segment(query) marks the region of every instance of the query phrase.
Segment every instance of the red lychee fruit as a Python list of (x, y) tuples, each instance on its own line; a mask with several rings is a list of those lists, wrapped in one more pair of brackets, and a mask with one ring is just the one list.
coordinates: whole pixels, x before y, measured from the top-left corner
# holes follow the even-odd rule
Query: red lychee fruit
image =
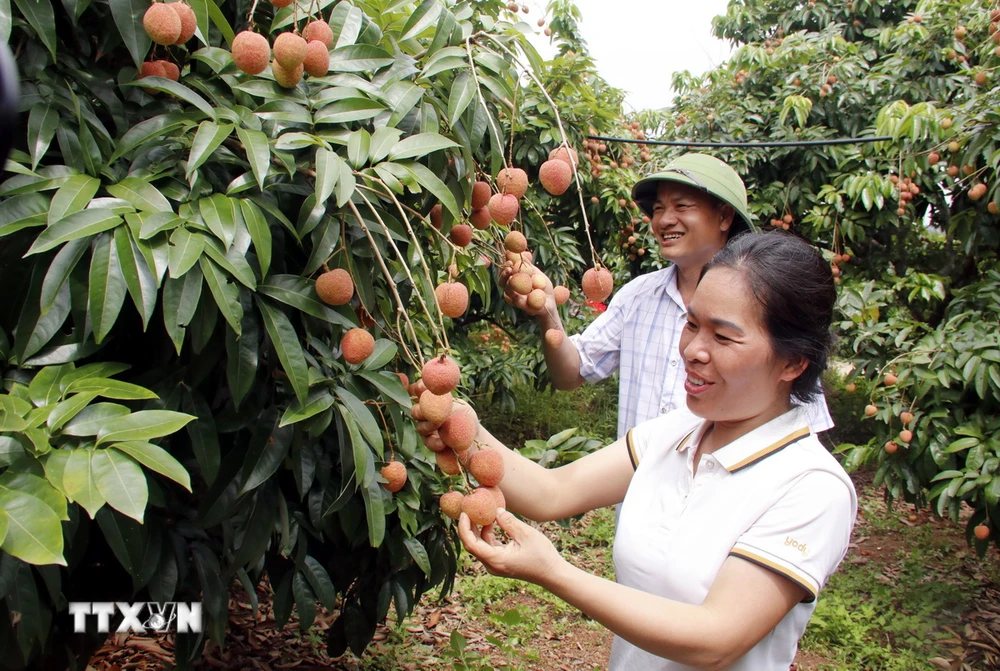
[(511, 231), (505, 236), (504, 245), (507, 250), (514, 253), (519, 254), (527, 250), (528, 246), (524, 234), (518, 231)]
[(486, 207), (492, 194), (491, 189), (488, 183), (483, 181), (477, 181), (473, 184), (471, 198), (471, 205), (472, 209), (478, 209)]
[(451, 450), (447, 448), (435, 454), (435, 460), (441, 471), (448, 475), (456, 475), (462, 471), (458, 462), (457, 455)]
[(355, 364), (360, 364), (370, 356), (374, 352), (375, 342), (373, 337), (367, 330), (360, 328), (352, 328), (346, 332), (341, 341), (341, 348), (343, 357), (348, 363)]
[(567, 147), (563, 145), (551, 151), (547, 158), (551, 160), (560, 160), (569, 164), (572, 170), (575, 170), (579, 165), (578, 153), (575, 149)]
[(517, 168), (504, 168), (498, 174), (496, 178), (497, 188), (501, 194), (509, 194), (519, 199), (527, 192), (528, 182), (527, 176), (524, 170)]
[(496, 498), (491, 492), (484, 489), (478, 489), (463, 498), (462, 505), (462, 512), (469, 516), (471, 522), (478, 526), (487, 526), (492, 524), (495, 520), (498, 506)]
[(570, 296), (570, 292), (568, 288), (562, 285), (558, 285), (554, 287), (554, 295), (555, 301), (557, 305), (561, 305), (565, 303), (569, 300)]
[(451, 318), (456, 318), (462, 316), (468, 307), (469, 301), (469, 292), (466, 286), (458, 282), (446, 282), (439, 285), (435, 288), (435, 295), (440, 306), (442, 313)]
[(142, 63), (139, 72), (139, 78), (142, 78), (151, 76), (166, 77), (166, 72), (163, 66), (164, 61), (156, 60), (158, 61), (146, 61)]
[(490, 487), (480, 487), (477, 489), (483, 489), (483, 490), (491, 492), (496, 499), (498, 508), (506, 508), (506, 504), (505, 497), (503, 493), (500, 488), (496, 486)]
[(466, 247), (471, 243), (473, 235), (473, 231), (471, 226), (467, 224), (461, 223), (453, 226), (449, 232), (449, 237), (453, 244), (459, 247)]
[(164, 77), (173, 81), (179, 81), (180, 72), (179, 67), (173, 62), (165, 60), (159, 60), (158, 62), (161, 66), (164, 72)]
[(321, 77), (326, 75), (329, 71), (329, 51), (327, 46), (322, 41), (314, 39), (308, 42), (306, 56), (303, 62), (303, 67), (306, 73), (313, 77)]
[(544, 290), (540, 289), (534, 289), (528, 293), (526, 301), (527, 307), (535, 311), (540, 310), (544, 307), (546, 300), (546, 294)]
[(285, 88), (294, 88), (301, 80), (304, 71), (304, 67), (301, 63), (293, 69), (289, 70), (280, 65), (276, 59), (271, 64), (272, 74), (276, 82), (281, 86)]
[(273, 47), (274, 59), (284, 69), (289, 71), (293, 70), (303, 63), (308, 51), (308, 43), (300, 36), (291, 32), (285, 32), (280, 34), (275, 38)]
[(381, 469), (381, 475), (388, 481), (382, 485), (390, 492), (398, 492), (405, 484), (407, 480), (407, 471), (405, 465), (397, 461), (391, 461)]
[(419, 404), (426, 420), (440, 425), (449, 417), (452, 411), (453, 399), (451, 392), (443, 395), (436, 395), (429, 391), (425, 391), (421, 394)]
[(588, 269), (584, 274), (582, 281), (582, 288), (585, 295), (591, 300), (600, 302), (608, 298), (611, 294), (613, 290), (613, 278), (610, 272), (605, 268), (601, 267)]
[(192, 38), (196, 31), (197, 25), (197, 21), (196, 16), (192, 8), (187, 4), (183, 2), (171, 2), (168, 6), (172, 7), (177, 14), (181, 21), (181, 32), (174, 44), (180, 45), (184, 44)]
[(465, 451), (471, 447), (478, 429), (478, 419), (474, 411), (469, 406), (462, 405), (453, 407), (452, 412), (438, 429), (438, 433), (445, 444), (457, 452)]
[(441, 395), (450, 392), (456, 388), (460, 380), (460, 370), (456, 362), (446, 355), (443, 354), (427, 361), (422, 368), (421, 379), (426, 388), (436, 394)]
[(181, 19), (177, 12), (167, 4), (158, 2), (151, 5), (146, 11), (143, 17), (143, 26), (151, 40), (157, 44), (164, 45), (175, 44), (181, 35), (182, 27)]
[(550, 159), (542, 164), (539, 170), (539, 180), (545, 190), (552, 195), (561, 195), (567, 190), (572, 182), (573, 171), (568, 162), (557, 159)]
[(307, 23), (304, 28), (301, 35), (307, 42), (317, 40), (323, 43), (329, 50), (333, 45), (334, 35), (332, 29), (326, 21), (322, 20), (315, 20)]
[(271, 50), (267, 38), (261, 34), (246, 30), (236, 35), (232, 43), (232, 56), (234, 62), (240, 70), (247, 74), (258, 75), (266, 69), (271, 57)]
[(292, 4), (293, 0), (270, 0), (272, 5), (277, 8), (283, 8), (288, 6)]
[(490, 199), (488, 205), (488, 210), (493, 221), (502, 226), (507, 226), (516, 218), (519, 210), (519, 204), (518, 197), (510, 194), (498, 194), (493, 195)]
[(565, 338), (564, 332), (558, 329), (548, 329), (544, 335), (544, 342), (552, 349), (559, 349)]
[(526, 296), (530, 294), (533, 289), (532, 280), (528, 273), (518, 272), (508, 278), (507, 286), (509, 290), (515, 293)]
[(340, 268), (335, 268), (322, 274), (317, 278), (315, 288), (320, 299), (328, 305), (335, 306), (344, 305), (350, 301), (355, 290), (353, 279), (347, 270)]
[(504, 461), (502, 456), (498, 451), (491, 449), (484, 449), (476, 452), (471, 457), (468, 470), (481, 486), (492, 487), (498, 485), (504, 475)]
[(457, 491), (450, 491), (441, 496), (439, 503), (440, 509), (445, 515), (454, 520), (458, 520), (462, 509), (463, 494)]
[(481, 207), (483, 208), (474, 209), (470, 215), (470, 222), (477, 230), (486, 230), (489, 226), (491, 222), (491, 215), (488, 207)]

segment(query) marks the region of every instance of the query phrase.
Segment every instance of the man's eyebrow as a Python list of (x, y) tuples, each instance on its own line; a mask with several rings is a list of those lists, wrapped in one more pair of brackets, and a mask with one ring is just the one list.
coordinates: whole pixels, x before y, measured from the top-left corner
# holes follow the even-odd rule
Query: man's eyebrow
[[(716, 326), (725, 326), (735, 331), (741, 335), (745, 335), (743, 329), (736, 324), (730, 321), (716, 318), (713, 318), (708, 321)], [(696, 320), (697, 317), (691, 308), (689, 307), (687, 311), (689, 315), (695, 317)]]

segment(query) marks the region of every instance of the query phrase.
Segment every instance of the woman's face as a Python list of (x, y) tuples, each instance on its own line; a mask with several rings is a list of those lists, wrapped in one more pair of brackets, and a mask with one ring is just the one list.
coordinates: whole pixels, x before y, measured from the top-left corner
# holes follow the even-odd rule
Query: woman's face
[(763, 320), (763, 307), (754, 296), (740, 272), (726, 268), (717, 268), (709, 271), (701, 280), (690, 303), (687, 319), (680, 341), (680, 350), (685, 362), (687, 377), (684, 385), (689, 409), (694, 413), (711, 421), (731, 423), (760, 419), (766, 422), (788, 410), (791, 382), (805, 369), (804, 361), (794, 365), (775, 356)]
[(651, 218), (651, 230), (658, 242), (661, 254), (666, 259), (682, 267), (701, 268), (724, 246), (734, 215), (730, 208), (720, 206), (713, 197), (698, 189), (674, 182), (664, 181), (659, 184)]

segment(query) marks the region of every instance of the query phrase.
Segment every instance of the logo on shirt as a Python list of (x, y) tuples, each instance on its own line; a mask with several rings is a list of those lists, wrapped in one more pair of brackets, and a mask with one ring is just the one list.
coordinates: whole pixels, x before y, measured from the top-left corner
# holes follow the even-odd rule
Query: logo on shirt
[(809, 552), (805, 543), (801, 543), (794, 539), (789, 536), (787, 536), (785, 541), (785, 545), (793, 548), (799, 551), (804, 557), (808, 556)]

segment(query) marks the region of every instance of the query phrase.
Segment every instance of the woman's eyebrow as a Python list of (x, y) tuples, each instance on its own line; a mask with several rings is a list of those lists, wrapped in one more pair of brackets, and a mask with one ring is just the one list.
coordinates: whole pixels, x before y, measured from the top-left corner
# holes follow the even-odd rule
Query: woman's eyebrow
[[(725, 326), (735, 331), (741, 335), (745, 335), (743, 329), (733, 322), (726, 320), (717, 318), (713, 318), (708, 321), (716, 326)], [(688, 310), (688, 314), (697, 318), (693, 310), (692, 311), (689, 306)]]

